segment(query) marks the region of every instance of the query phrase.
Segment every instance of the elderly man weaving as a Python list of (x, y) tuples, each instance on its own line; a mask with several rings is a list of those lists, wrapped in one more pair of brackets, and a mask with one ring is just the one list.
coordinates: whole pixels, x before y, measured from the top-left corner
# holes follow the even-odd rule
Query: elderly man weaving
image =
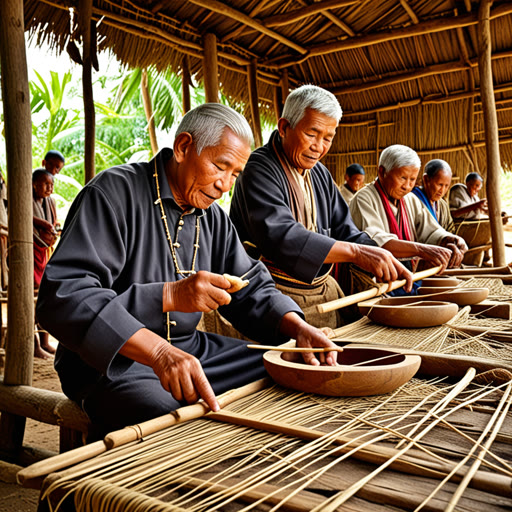
[[(252, 135), (246, 120), (230, 108), (219, 104), (205, 104), (189, 112), (178, 128), (173, 149), (163, 149), (151, 162), (122, 165), (102, 172), (83, 189), (70, 210), (60, 244), (48, 265), (40, 288), (37, 312), (43, 326), (60, 341), (55, 362), (64, 392), (83, 406), (97, 429), (95, 437), (126, 425), (146, 420), (202, 398), (214, 410), (219, 409), (215, 394), (265, 376), (260, 351), (250, 351), (244, 342), (195, 330), (202, 313), (218, 308), (241, 331), (252, 338), (278, 343), (293, 337), (301, 347), (328, 347), (333, 345), (322, 332), (303, 321), (300, 309), (292, 300), (277, 291), (264, 265), (248, 257), (228, 217), (214, 201), (231, 188), (250, 155)], [(248, 276), (249, 286), (230, 295), (230, 282), (223, 273)], [(304, 358), (310, 364), (320, 364), (310, 351)], [(327, 363), (335, 364), (335, 353), (327, 353)]]
[(344, 262), (354, 263), (373, 274), (381, 281), (392, 281), (398, 278), (406, 278), (412, 287), (411, 274), (387, 251), (381, 249), (354, 225), (347, 206), (329, 172), (319, 161), (329, 151), (342, 111), (335, 96), (320, 87), (305, 85), (292, 92), (287, 98), (278, 127), (267, 144), (253, 152), (243, 173), (237, 181), (231, 205), (230, 215), (242, 241), (252, 248), (252, 253), (263, 260), (268, 267), (279, 289), (293, 298), (306, 311), (306, 319), (315, 325), (337, 327), (336, 312), (330, 316), (315, 317), (316, 309), (314, 305), (338, 298), (344, 293), (329, 273), (333, 263)]
[(463, 239), (448, 232), (439, 225), (414, 194), (409, 194), (415, 184), (421, 163), (415, 151), (403, 145), (394, 145), (385, 149), (381, 154), (379, 161), (378, 178), (358, 193), (350, 203), (350, 210), (355, 223), (359, 228), (367, 232), (378, 245), (389, 250), (398, 258), (422, 258), (434, 266), (440, 265), (451, 267), (460, 265), (463, 255), (467, 248)]

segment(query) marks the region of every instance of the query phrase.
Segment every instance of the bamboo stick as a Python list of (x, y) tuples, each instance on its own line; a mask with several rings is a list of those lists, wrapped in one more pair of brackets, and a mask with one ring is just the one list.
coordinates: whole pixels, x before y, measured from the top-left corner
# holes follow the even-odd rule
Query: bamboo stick
[[(318, 313), (326, 313), (378, 296), (401, 287), (407, 283), (405, 279), (379, 285), (374, 288), (325, 303), (317, 306)], [(413, 274), (413, 281), (417, 281), (436, 274), (442, 269), (442, 266), (438, 266), (419, 272)]]
[(265, 350), (285, 352), (296, 352), (300, 353), (315, 352), (343, 352), (343, 347), (314, 347), (310, 348), (296, 347), (276, 346), (266, 345), (253, 344), (249, 344), (246, 348)]
[(450, 269), (445, 270), (441, 275), (452, 276), (478, 276), (482, 274), (489, 274), (512, 275), (512, 269), (508, 264), (503, 266), (495, 267), (472, 268)]
[[(175, 424), (204, 416), (209, 410), (208, 406), (202, 402), (183, 407), (166, 415), (110, 433), (104, 439), (39, 462), (21, 470), (17, 476), (19, 482), (22, 486), (24, 482), (35, 479), (97, 456), (109, 450), (137, 440)], [(219, 406), (224, 407), (241, 398), (264, 389), (268, 384), (268, 379), (263, 379), (238, 388), (227, 391), (218, 397)]]

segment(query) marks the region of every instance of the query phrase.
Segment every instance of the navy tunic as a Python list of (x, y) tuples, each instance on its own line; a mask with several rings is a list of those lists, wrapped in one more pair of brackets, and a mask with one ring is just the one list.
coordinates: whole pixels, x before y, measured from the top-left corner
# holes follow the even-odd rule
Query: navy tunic
[[(166, 314), (162, 312), (163, 284), (182, 278), (176, 274), (157, 199), (154, 174), (157, 167), (161, 197), (174, 243), (179, 219), (185, 221), (178, 235), (179, 246), (176, 250), (181, 270), (191, 270), (196, 220), (200, 216), (200, 230), (196, 269), (240, 276), (248, 272), (249, 286), (233, 295), (231, 303), (220, 308), (220, 312), (239, 330), (252, 339), (277, 344), (286, 340), (278, 334), (281, 317), (292, 310), (303, 316), (296, 303), (277, 291), (265, 266), (247, 256), (227, 215), (216, 203), (206, 210), (197, 209), (187, 215), (175, 202), (165, 174), (165, 164), (172, 156), (172, 150), (164, 149), (151, 162), (124, 165), (101, 172), (82, 190), (71, 207), (60, 242), (48, 264), (41, 284), (37, 306), (37, 315), (41, 325), (60, 341), (55, 363), (65, 394), (82, 404), (93, 420), (102, 423), (106, 431), (163, 414), (180, 405), (161, 387), (158, 379), (151, 369), (118, 354), (121, 347), (136, 332), (145, 326), (165, 339), (167, 334)], [(244, 342), (195, 330), (202, 314), (171, 312), (169, 318), (177, 324), (171, 328), (172, 343), (200, 360), (216, 393), (264, 376), (261, 355), (247, 349)]]
[(290, 206), (290, 201), (286, 176), (272, 147), (272, 138), (280, 135), (275, 131), (271, 136), (271, 141), (252, 153), (244, 170), (237, 180), (231, 205), (230, 216), (242, 241), (247, 241), (255, 245), (263, 255), (291, 276), (304, 282), (311, 283), (315, 277), (325, 274), (330, 267), (323, 262), (336, 241), (352, 242), (368, 245), (376, 245), (366, 233), (360, 231), (354, 224), (346, 203), (326, 167), (319, 162), (310, 170), (317, 210), (317, 232), (309, 231), (293, 217)]

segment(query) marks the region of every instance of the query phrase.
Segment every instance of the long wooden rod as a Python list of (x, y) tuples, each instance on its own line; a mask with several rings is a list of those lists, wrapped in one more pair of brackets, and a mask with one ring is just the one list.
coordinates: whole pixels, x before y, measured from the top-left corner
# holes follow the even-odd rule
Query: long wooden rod
[[(325, 313), (333, 311), (383, 294), (396, 289), (400, 288), (406, 284), (406, 280), (404, 279), (375, 286), (374, 288), (325, 303), (316, 306), (319, 313)], [(419, 272), (413, 274), (413, 281), (417, 281), (436, 274), (442, 269), (442, 266), (438, 266)]]
[[(110, 433), (104, 439), (58, 455), (47, 460), (41, 461), (21, 470), (17, 475), (18, 482), (23, 485), (24, 483), (60, 470), (64, 468), (87, 460), (97, 456), (111, 449), (137, 440), (175, 424), (202, 417), (209, 412), (208, 406), (201, 402), (192, 405), (183, 407), (166, 415)], [(263, 379), (238, 388), (227, 391), (218, 397), (219, 406), (224, 407), (241, 398), (264, 389), (268, 384), (268, 379)]]
[(487, 171), (486, 187), (492, 242), (492, 252), (493, 264), (500, 266), (506, 263), (503, 227), (501, 217), (501, 201), (500, 180), (502, 170), (500, 160), (498, 124), (495, 103), (491, 57), (492, 50), (491, 46), (490, 13), (492, 0), (482, 0), (478, 12), (478, 27), (480, 88), (484, 118)]

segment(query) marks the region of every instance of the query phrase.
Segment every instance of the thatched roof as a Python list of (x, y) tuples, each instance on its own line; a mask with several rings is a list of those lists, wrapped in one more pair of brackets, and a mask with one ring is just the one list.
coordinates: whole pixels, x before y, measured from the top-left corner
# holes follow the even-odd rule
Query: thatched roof
[[(273, 117), (275, 104), (287, 75), (290, 89), (302, 83), (315, 83), (335, 92), (345, 112), (327, 163), (340, 183), (345, 165), (358, 161), (374, 173), (379, 151), (392, 143), (402, 143), (417, 149), (424, 162), (433, 157), (445, 158), (459, 177), (472, 170), (485, 171), (483, 120), (479, 91), (477, 23), (479, 2), (468, 0), (327, 0), (316, 2), (309, 0), (180, 0), (93, 0), (93, 18), (97, 23), (99, 50), (109, 48), (122, 62), (132, 66), (155, 66), (159, 69), (170, 67), (179, 73), (185, 54), (189, 59), (191, 73), (200, 81), (202, 77), (202, 39), (205, 32), (213, 32), (218, 38), (219, 69), (221, 89), (229, 98), (247, 105), (246, 116), (250, 118), (246, 67), (256, 59), (258, 70), (258, 90), (262, 116)], [(492, 4), (491, 19), (494, 83), (497, 106), (502, 164), (512, 169), (512, 2), (503, 1)], [(62, 51), (77, 29), (69, 8), (78, 9), (78, 0), (25, 0), (26, 26), (37, 38)]]

